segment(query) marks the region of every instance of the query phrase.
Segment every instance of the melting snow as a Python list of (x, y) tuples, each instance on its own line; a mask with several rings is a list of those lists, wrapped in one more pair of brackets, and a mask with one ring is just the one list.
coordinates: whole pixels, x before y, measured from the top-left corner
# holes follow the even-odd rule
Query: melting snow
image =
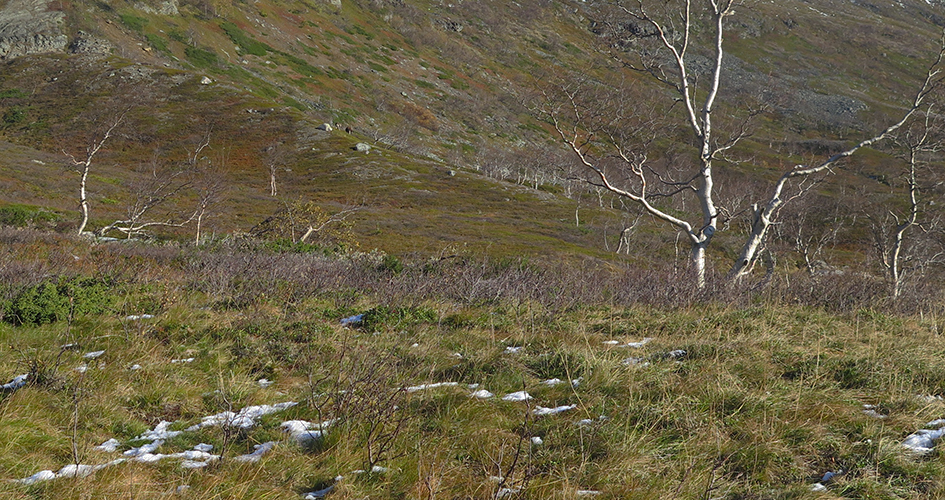
[(196, 359), (192, 357), (191, 358), (173, 359), (171, 360), (171, 364), (182, 364), (191, 363)]
[(534, 398), (525, 391), (520, 391), (508, 394), (501, 399), (507, 401), (524, 401), (533, 399)]
[(128, 321), (134, 321), (154, 318), (154, 315), (147, 314), (143, 314), (141, 315), (130, 315), (125, 317), (124, 319)]
[(541, 381), (541, 384), (549, 386), (555, 386), (564, 383), (561, 379), (555, 378), (552, 379)]
[(111, 438), (95, 448), (106, 452), (112, 452), (116, 451), (120, 443), (117, 439)]
[(281, 423), (281, 426), (284, 432), (288, 433), (299, 445), (306, 445), (321, 439), (324, 434), (324, 429), (332, 425), (333, 421), (329, 421), (318, 424), (301, 420), (292, 420)]
[(97, 358), (101, 356), (105, 353), (105, 350), (100, 350), (102, 351), (97, 351), (89, 352), (83, 355), (83, 358), (89, 359), (93, 359)]
[(653, 340), (653, 338), (647, 337), (646, 337), (640, 341), (636, 342), (631, 342), (627, 344), (626, 343), (626, 347), (633, 348), (641, 348)]
[(261, 417), (269, 414), (284, 410), (298, 404), (295, 402), (285, 402), (272, 405), (260, 405), (244, 407), (243, 409), (236, 413), (228, 411), (209, 416), (203, 418), (200, 424), (197, 424), (186, 429), (188, 431), (194, 431), (204, 427), (213, 426), (237, 427), (243, 429), (248, 429), (256, 425), (256, 420)]
[(234, 460), (241, 462), (245, 462), (254, 463), (259, 461), (261, 457), (272, 450), (277, 444), (274, 440), (260, 444), (254, 445), (254, 451), (251, 453), (235, 457)]
[(506, 347), (505, 351), (506, 353), (515, 354), (521, 352), (521, 350), (525, 347), (521, 346), (508, 346), (510, 347)]
[(423, 390), (436, 388), (441, 387), (447, 387), (458, 386), (458, 382), (442, 382), (440, 383), (424, 384), (416, 386), (407, 387), (405, 390), (409, 393), (416, 392)]
[(573, 405), (558, 406), (553, 408), (549, 408), (538, 406), (533, 410), (533, 414), (537, 416), (541, 416), (550, 415), (561, 413), (574, 409), (577, 405)]
[(340, 322), (343, 326), (351, 326), (359, 324), (363, 321), (364, 313), (356, 315), (341, 319)]
[[(926, 424), (927, 429), (920, 430), (908, 436), (901, 445), (917, 453), (922, 454), (928, 453), (932, 451), (935, 445), (935, 441), (942, 437), (945, 432), (945, 419), (939, 419)], [(936, 430), (928, 429), (936, 426)]]
[(0, 390), (5, 391), (13, 391), (18, 389), (26, 385), (26, 381), (29, 375), (30, 374), (22, 374), (14, 377), (12, 381), (7, 383), (0, 386)]
[(864, 414), (870, 417), (880, 419), (884, 419), (888, 417), (876, 411), (877, 406), (868, 404), (863, 406), (864, 410), (863, 411)]
[(537, 436), (533, 436), (530, 441), (531, 441), (532, 445), (539, 446), (543, 444), (543, 441), (541, 437)]
[(326, 496), (334, 489), (335, 485), (334, 484), (322, 489), (307, 493), (303, 495), (303, 500), (314, 500), (323, 498)]
[(482, 389), (477, 391), (470, 394), (470, 397), (474, 397), (480, 399), (488, 399), (494, 397), (494, 394), (484, 389)]
[(594, 490), (577, 490), (576, 493), (577, 496), (593, 496), (600, 495), (602, 492)]

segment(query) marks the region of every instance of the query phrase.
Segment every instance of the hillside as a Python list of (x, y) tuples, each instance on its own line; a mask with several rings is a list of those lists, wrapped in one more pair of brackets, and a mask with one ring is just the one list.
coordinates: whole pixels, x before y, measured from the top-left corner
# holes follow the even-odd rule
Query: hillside
[[(588, 499), (909, 499), (945, 497), (945, 469), (939, 452), (945, 429), (943, 165), (942, 64), (934, 66), (945, 18), (941, 0), (757, 0), (740, 3), (725, 22), (723, 70), (713, 124), (713, 203), (695, 197), (701, 153), (673, 84), (659, 84), (668, 54), (652, 48), (655, 28), (600, 1), (220, 0), (0, 0), (0, 497), (14, 499)], [(912, 119), (891, 135), (788, 185), (755, 267), (738, 279), (724, 277), (781, 174), (821, 162), (875, 135), (907, 113), (930, 66), (934, 77)], [(711, 15), (692, 16), (685, 62), (697, 98), (712, 86)], [(655, 195), (651, 212), (600, 187), (606, 177)], [(706, 283), (693, 281), (689, 235), (710, 238)], [(665, 35), (679, 45), (686, 37), (671, 2), (653, 1), (653, 15), (672, 14)], [(603, 175), (596, 177), (562, 141), (571, 135)], [(85, 234), (79, 233), (82, 191), (90, 214)], [(667, 219), (697, 222), (687, 232)], [(609, 152), (608, 139), (628, 139)]]
[[(21, 0), (5, 3), (0, 44), (5, 60), (0, 83), (4, 121), (4, 201), (60, 211), (63, 230), (76, 218), (78, 175), (63, 173), (64, 153), (80, 153), (119, 113), (127, 113), (121, 127), (96, 159), (89, 186), (94, 230), (124, 216), (140, 196), (143, 172), (169, 171), (209, 136), (208, 160), (226, 188), (214, 201), (205, 228), (215, 235), (247, 230), (296, 200), (312, 200), (331, 212), (358, 207), (350, 219), (361, 246), (399, 254), (435, 255), (460, 249), (495, 255), (583, 255), (613, 259), (622, 230), (639, 220), (636, 210), (611, 210), (621, 204), (574, 180), (575, 164), (546, 124), (526, 106), (537, 88), (575, 71), (606, 80), (635, 77), (609, 65), (601, 50), (602, 9), (594, 2), (455, 3), (421, 2), (272, 2), (56, 3)], [(942, 7), (922, 1), (883, 5), (866, 2), (750, 2), (730, 20), (722, 98), (732, 105), (745, 99), (766, 101), (769, 110), (726, 171), (744, 181), (753, 196), (789, 163), (836, 151), (846, 141), (863, 137), (902, 111), (934, 54)], [(889, 160), (864, 154), (849, 161), (822, 193), (833, 200), (838, 184), (888, 199)], [(669, 255), (674, 235), (648, 228), (643, 220), (635, 246)], [(187, 213), (195, 195), (178, 195), (164, 204), (169, 213)], [(751, 199), (734, 200), (742, 187), (734, 187), (732, 213), (742, 213)], [(741, 243), (733, 231), (720, 249), (723, 256)], [(367, 155), (352, 150), (359, 141), (375, 146)], [(270, 171), (275, 171), (279, 194), (270, 197)], [(170, 220), (168, 213), (151, 213), (153, 219)], [(317, 129), (325, 122), (335, 126), (331, 133)], [(855, 227), (848, 245), (857, 246)]]

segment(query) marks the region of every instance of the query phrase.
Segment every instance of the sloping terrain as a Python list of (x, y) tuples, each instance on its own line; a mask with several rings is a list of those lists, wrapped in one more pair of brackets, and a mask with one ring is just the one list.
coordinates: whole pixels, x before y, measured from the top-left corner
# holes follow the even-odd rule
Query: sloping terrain
[[(85, 149), (113, 118), (126, 111), (126, 119), (96, 160), (90, 183), (93, 229), (125, 215), (134, 199), (134, 186), (159, 156), (166, 162), (179, 162), (206, 137), (227, 186), (207, 224), (217, 234), (248, 230), (287, 203), (309, 198), (332, 210), (357, 207), (354, 228), (363, 247), (395, 252), (437, 253), (454, 244), (506, 254), (607, 253), (616, 249), (621, 229), (630, 226), (636, 214), (599, 208), (615, 205), (569, 179), (574, 160), (562, 153), (551, 131), (524, 106), (537, 87), (575, 71), (610, 80), (621, 72), (609, 66), (597, 38), (605, 19), (594, 2), (455, 3), (382, 1), (225, 3), (207, 0), (179, 3), (57, 3), (46, 6), (69, 42), (63, 51), (49, 44), (33, 50), (13, 36), (2, 76), (3, 133), (8, 142), (36, 149), (27, 156), (11, 155), (4, 158), (5, 201), (63, 210), (63, 229), (76, 217), (78, 175), (64, 173), (62, 152), (74, 154)], [(926, 3), (824, 2), (750, 2), (730, 22), (723, 93), (727, 104), (761, 99), (772, 109), (739, 153), (744, 160), (730, 166), (731, 175), (762, 183), (791, 162), (834, 150), (847, 141), (871, 132), (901, 110), (934, 54), (942, 6)], [(854, 158), (837, 182), (873, 193), (885, 190), (883, 164)], [(193, 196), (171, 198), (169, 211), (188, 212)], [(28, 4), (10, 1), (5, 7), (12, 26)], [(268, 193), (271, 169), (281, 187), (275, 197)], [(366, 156), (351, 149), (360, 141), (375, 146)], [(330, 134), (315, 128), (324, 122), (335, 126)], [(273, 147), (283, 152), (275, 162), (268, 157)], [(672, 236), (658, 237), (665, 252)], [(29, 51), (54, 53), (12, 57)]]

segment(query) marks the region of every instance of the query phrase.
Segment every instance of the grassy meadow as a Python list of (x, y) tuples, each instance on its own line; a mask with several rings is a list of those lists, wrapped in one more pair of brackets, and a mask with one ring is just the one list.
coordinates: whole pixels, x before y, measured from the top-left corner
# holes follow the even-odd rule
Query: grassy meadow
[[(941, 335), (945, 320), (928, 306), (907, 311), (864, 306), (875, 299), (829, 306), (812, 299), (844, 292), (839, 282), (809, 280), (771, 293), (716, 289), (717, 300), (673, 291), (667, 276), (593, 267), (465, 258), (405, 262), (381, 255), (275, 251), (252, 241), (223, 241), (198, 249), (175, 245), (99, 244), (31, 230), (0, 230), (3, 319), (0, 328), (2, 383), (28, 373), (26, 385), (0, 394), (0, 496), (7, 498), (216, 498), (297, 499), (312, 491), (329, 498), (556, 498), (941, 498), (945, 465), (937, 450), (921, 454), (902, 446), (907, 437), (945, 415), (945, 342)], [(170, 430), (144, 460), (125, 454), (151, 442), (157, 429)], [(296, 402), (256, 416), (245, 426), (246, 409)], [(25, 484), (22, 480), (46, 470), (60, 477)], [(241, 458), (267, 443), (276, 443), (254, 461)], [(532, 399), (508, 401), (503, 397), (523, 391)], [(72, 475), (78, 464), (104, 467)], [(117, 440), (114, 452), (96, 448), (111, 439)], [(827, 472), (837, 475), (817, 487)]]

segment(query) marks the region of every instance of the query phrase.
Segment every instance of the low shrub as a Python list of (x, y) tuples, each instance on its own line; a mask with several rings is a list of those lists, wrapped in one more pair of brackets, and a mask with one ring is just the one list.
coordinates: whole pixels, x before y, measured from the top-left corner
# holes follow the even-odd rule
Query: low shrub
[(102, 313), (109, 309), (113, 301), (112, 284), (106, 280), (84, 277), (48, 280), (31, 287), (27, 288), (14, 297), (4, 308), (3, 320), (15, 325), (39, 325), (63, 320), (81, 315)]

